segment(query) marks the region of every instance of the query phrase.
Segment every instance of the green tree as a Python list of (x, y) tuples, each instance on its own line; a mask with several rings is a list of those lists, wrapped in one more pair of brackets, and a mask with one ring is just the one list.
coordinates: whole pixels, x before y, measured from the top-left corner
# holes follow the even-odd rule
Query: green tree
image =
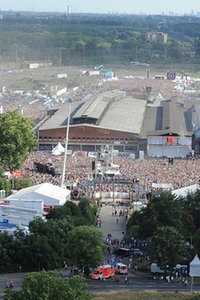
[(21, 167), (30, 152), (37, 144), (37, 140), (35, 134), (33, 130), (33, 123), (29, 118), (22, 116), (20, 112), (16, 110), (17, 111), (9, 111), (5, 113), (0, 115), (0, 138), (1, 142), (0, 149), (0, 162), (2, 166), (6, 169), (13, 170)]
[(135, 211), (128, 220), (126, 232), (126, 236), (127, 240), (131, 240), (134, 236), (134, 238), (139, 238), (140, 221), (141, 212), (143, 211)]
[(47, 217), (47, 219), (51, 219), (56, 220), (56, 219), (58, 220), (68, 218), (70, 217), (71, 221), (71, 223), (73, 223), (73, 219), (77, 217), (77, 218), (81, 217), (82, 214), (80, 208), (74, 203), (70, 201), (67, 201), (62, 207), (58, 207), (51, 209)]
[(36, 218), (38, 219), (31, 221), (29, 227), (31, 234), (30, 236), (27, 236), (25, 240), (26, 244), (24, 248), (24, 265), (27, 267), (25, 268), (30, 270), (43, 268), (48, 269), (60, 268), (63, 264), (63, 262), (67, 257), (67, 249), (68, 233), (72, 228), (70, 221), (67, 218), (63, 220), (49, 220), (47, 221), (40, 218)]
[(160, 197), (154, 197), (153, 199), (141, 213), (139, 218), (140, 226), (140, 237), (150, 237), (158, 227), (163, 226), (171, 226), (175, 228), (181, 233), (183, 229), (182, 214), (183, 210), (182, 209), (182, 203), (173, 195), (167, 192), (163, 192), (165, 193), (161, 193)]
[(15, 241), (13, 236), (9, 235), (6, 233), (1, 233), (0, 236), (0, 272), (6, 272), (10, 271), (10, 272), (14, 271), (13, 261), (15, 258), (15, 250), (14, 252), (15, 246), (14, 248)]
[(193, 237), (193, 242), (194, 250), (198, 255), (200, 258), (200, 227), (195, 233)]
[(84, 224), (89, 225), (93, 225), (94, 223), (96, 211), (96, 207), (92, 207), (87, 199), (81, 199), (78, 206), (79, 206), (82, 216), (83, 218), (84, 216)]
[(11, 185), (10, 181), (9, 181), (4, 177), (0, 177), (0, 190), (5, 190), (6, 195), (10, 194), (11, 192)]
[(194, 224), (194, 230), (200, 228), (200, 189), (197, 190), (197, 191), (193, 193), (189, 193), (187, 196), (185, 201), (184, 202), (184, 209), (185, 209), (187, 214), (192, 217)]
[(184, 239), (183, 237), (175, 228), (167, 226), (166, 227), (162, 226), (163, 227), (158, 227), (156, 231), (154, 233), (151, 239), (151, 242), (149, 246), (148, 253), (151, 261), (157, 263), (159, 267), (165, 270), (167, 266), (168, 267), (170, 271), (171, 270), (175, 267), (178, 262), (179, 264), (180, 256), (182, 255), (184, 247)]
[(27, 178), (18, 178), (14, 177), (14, 180), (13, 185), (15, 190), (19, 190), (24, 188), (32, 186), (31, 185), (31, 183), (29, 179)]
[(102, 263), (104, 252), (105, 247), (103, 241), (102, 233), (96, 228), (92, 226), (78, 226), (71, 230), (68, 235), (68, 253), (70, 260), (71, 264), (79, 267), (84, 269), (86, 275), (89, 275), (90, 268), (93, 268)]
[(87, 290), (87, 286), (83, 277), (75, 276), (71, 278), (67, 278), (63, 279), (59, 274), (60, 273), (49, 271), (50, 272), (42, 271), (43, 272), (31, 273), (26, 275), (23, 283), (21, 291), (6, 290), (5, 295), (5, 300), (19, 300), (17, 299), (24, 300), (52, 300), (56, 299), (57, 300), (88, 300), (93, 299), (91, 295)]

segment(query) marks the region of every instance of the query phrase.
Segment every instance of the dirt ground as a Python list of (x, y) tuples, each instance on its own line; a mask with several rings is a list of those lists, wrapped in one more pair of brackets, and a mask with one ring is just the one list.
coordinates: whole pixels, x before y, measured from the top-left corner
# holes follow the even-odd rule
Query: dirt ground
[[(0, 89), (4, 88), (13, 90), (16, 89), (23, 90), (21, 89), (29, 90), (36, 89), (41, 87), (56, 86), (61, 87), (66, 85), (70, 87), (74, 86), (80, 82), (80, 76), (81, 72), (85, 70), (84, 68), (72, 67), (50, 67), (34, 69), (18, 69), (6, 68), (0, 67)], [(57, 78), (57, 74), (67, 74), (67, 78), (59, 79)]]

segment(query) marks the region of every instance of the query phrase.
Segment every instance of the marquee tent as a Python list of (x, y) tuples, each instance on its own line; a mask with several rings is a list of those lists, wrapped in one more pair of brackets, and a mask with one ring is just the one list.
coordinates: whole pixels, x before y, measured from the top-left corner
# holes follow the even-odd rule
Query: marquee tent
[(65, 148), (62, 146), (60, 142), (59, 142), (56, 147), (53, 148), (51, 154), (56, 156), (59, 155), (63, 154), (65, 152)]
[(61, 188), (61, 187), (48, 183), (44, 183), (40, 184), (22, 189), (14, 194), (10, 196), (5, 199), (7, 201), (11, 200), (12, 203), (12, 199), (19, 200), (28, 200), (32, 201), (37, 200), (42, 200), (44, 204), (44, 205), (51, 206), (55, 206), (64, 205), (66, 201), (70, 200), (70, 190)]
[(190, 276), (193, 277), (200, 277), (200, 260), (197, 254), (192, 261), (190, 263)]
[(196, 184), (192, 185), (190, 185), (190, 186), (178, 189), (172, 191), (172, 194), (178, 197), (180, 196), (184, 197), (188, 196), (186, 195), (190, 193), (195, 193), (199, 188), (200, 190), (200, 186)]

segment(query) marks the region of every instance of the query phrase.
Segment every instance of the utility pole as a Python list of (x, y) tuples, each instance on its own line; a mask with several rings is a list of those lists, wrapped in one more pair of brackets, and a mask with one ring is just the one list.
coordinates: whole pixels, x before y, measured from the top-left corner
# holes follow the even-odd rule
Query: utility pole
[(63, 162), (63, 166), (61, 180), (61, 187), (64, 187), (65, 176), (66, 166), (66, 161), (68, 149), (68, 145), (69, 133), (70, 117), (71, 113), (71, 100), (69, 100), (68, 115), (68, 120), (66, 130), (65, 147), (64, 158)]

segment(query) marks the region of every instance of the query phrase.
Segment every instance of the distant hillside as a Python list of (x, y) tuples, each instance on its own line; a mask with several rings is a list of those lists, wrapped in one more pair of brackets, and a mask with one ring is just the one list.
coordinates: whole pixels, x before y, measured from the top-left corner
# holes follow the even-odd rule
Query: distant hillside
[[(141, 63), (156, 64), (181, 63), (199, 63), (200, 45), (200, 40), (199, 36), (200, 28), (200, 19), (195, 17), (161, 16), (117, 15), (81, 14), (68, 15), (47, 13), (26, 13), (2, 12), (0, 23), (0, 63), (7, 62), (14, 62), (16, 66), (22, 67), (26, 61), (51, 61), (55, 65), (61, 66), (68, 65), (80, 65), (118, 63), (129, 63), (132, 61), (138, 61)], [(155, 40), (151, 42), (147, 37), (148, 31), (167, 33), (167, 43)]]

